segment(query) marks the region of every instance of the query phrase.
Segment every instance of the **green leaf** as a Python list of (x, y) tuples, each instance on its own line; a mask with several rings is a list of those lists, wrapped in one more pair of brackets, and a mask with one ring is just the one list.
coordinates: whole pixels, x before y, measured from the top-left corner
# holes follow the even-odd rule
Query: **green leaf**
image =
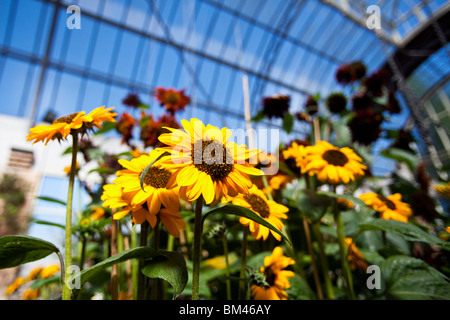
[(99, 168), (95, 168), (89, 171), (88, 174), (95, 172), (99, 173), (100, 174), (112, 174), (113, 172), (114, 171), (110, 168), (100, 167)]
[(33, 261), (39, 260), (53, 253), (59, 253), (59, 249), (51, 243), (38, 238), (27, 236), (7, 236), (0, 238), (0, 269), (9, 268)]
[(65, 226), (61, 224), (51, 222), (40, 220), (31, 220), (30, 222), (32, 223), (44, 225), (59, 227), (60, 228), (65, 229)]
[(351, 201), (352, 202), (355, 204), (362, 205), (360, 206), (365, 206), (365, 203), (360, 199), (356, 197), (348, 195), (338, 194), (331, 192), (320, 191), (316, 193), (316, 194), (320, 196), (326, 196), (336, 198), (340, 198)]
[(254, 122), (258, 122), (263, 120), (266, 116), (263, 109), (262, 109), (260, 110), (259, 110), (257, 114), (251, 119)]
[(44, 196), (39, 196), (36, 198), (44, 201), (52, 202), (60, 204), (64, 206), (66, 206), (66, 202), (50, 197)]
[(390, 257), (380, 264), (381, 274), (384, 281), (386, 289), (385, 293), (388, 299), (396, 299), (419, 300), (427, 299), (450, 300), (450, 285), (447, 277), (420, 259), (402, 255), (398, 255)]
[(142, 103), (136, 107), (139, 109), (142, 109), (147, 110), (145, 109), (150, 109), (150, 106), (146, 104)]
[(292, 114), (288, 113), (287, 112), (283, 118), (283, 129), (289, 134), (292, 130), (292, 129), (294, 122), (294, 117)]
[(142, 190), (144, 190), (143, 183), (144, 183), (144, 179), (148, 171), (152, 165), (160, 159), (165, 156), (170, 155), (170, 153), (166, 151), (162, 153), (146, 167), (142, 172), (140, 176), (140, 185)]
[(116, 122), (112, 122), (106, 121), (107, 122), (103, 122), (102, 128), (95, 132), (95, 135), (99, 135), (107, 132), (116, 128), (117, 127), (117, 123)]
[(159, 251), (160, 255), (153, 258), (153, 259), (146, 261), (141, 271), (145, 275), (151, 278), (159, 278), (168, 281), (174, 289), (174, 294), (173, 299), (175, 299), (184, 289), (188, 281), (188, 274), (185, 259), (179, 252)]
[(409, 168), (412, 172), (415, 172), (415, 168), (417, 167), (419, 159), (416, 155), (408, 151), (397, 148), (392, 148), (391, 146), (391, 148), (381, 151), (380, 154), (385, 157), (391, 159), (396, 160), (396, 161), (405, 163)]
[(360, 231), (375, 230), (382, 230), (387, 232), (391, 232), (397, 234), (401, 236), (405, 239), (409, 241), (413, 241), (424, 242), (443, 246), (449, 249), (450, 245), (444, 242), (435, 236), (427, 233), (418, 227), (412, 224), (399, 221), (392, 220), (376, 219), (371, 222), (362, 224), (359, 225)]
[(61, 155), (73, 154), (72, 153), (72, 146), (71, 146), (66, 149), (65, 150)]
[(115, 255), (110, 257), (95, 265), (89, 268), (83, 270), (77, 274), (73, 276), (73, 278), (80, 277), (80, 285), (82, 286), (91, 277), (98, 272), (103, 269), (118, 263), (131, 259), (148, 259), (160, 255), (157, 250), (147, 247), (137, 247), (129, 250), (125, 250)]
[(286, 235), (264, 219), (260, 216), (251, 210), (237, 205), (228, 204), (223, 206), (209, 210), (204, 215), (204, 219), (209, 215), (213, 213), (217, 213), (219, 212), (225, 214), (235, 215), (239, 216), (244, 217), (260, 224), (266, 227), (280, 235), (286, 242), (292, 246), (291, 242)]
[(55, 283), (59, 284), (61, 280), (61, 277), (58, 275), (53, 276), (48, 278), (39, 279), (34, 281), (33, 282), (30, 286), (31, 289), (33, 290), (37, 288), (39, 288), (46, 285)]
[(293, 198), (297, 207), (304, 216), (313, 220), (314, 221), (318, 221), (326, 212), (328, 208), (332, 202), (328, 196), (320, 195), (315, 192), (304, 189), (299, 190), (293, 194)]

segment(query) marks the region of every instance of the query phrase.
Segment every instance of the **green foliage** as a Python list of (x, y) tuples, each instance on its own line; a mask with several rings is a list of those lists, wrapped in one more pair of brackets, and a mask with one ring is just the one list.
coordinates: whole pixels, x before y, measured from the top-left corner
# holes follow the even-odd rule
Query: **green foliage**
[(11, 268), (23, 264), (41, 259), (53, 253), (59, 253), (59, 249), (51, 243), (34, 237), (16, 235), (18, 236), (7, 236), (0, 238), (0, 269)]

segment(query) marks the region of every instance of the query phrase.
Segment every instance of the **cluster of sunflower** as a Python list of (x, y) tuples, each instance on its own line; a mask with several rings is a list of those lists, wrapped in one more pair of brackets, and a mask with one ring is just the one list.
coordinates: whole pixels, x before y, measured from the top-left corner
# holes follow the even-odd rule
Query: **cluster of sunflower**
[[(47, 267), (37, 267), (32, 269), (29, 274), (26, 278), (22, 277), (18, 277), (7, 287), (6, 292), (7, 295), (11, 295), (17, 293), (22, 288), (22, 300), (35, 300), (40, 297), (41, 291), (41, 287), (33, 287), (33, 282), (42, 279), (49, 279), (55, 275), (60, 269), (59, 265), (51, 265)], [(28, 284), (32, 284), (25, 288), (24, 287)]]

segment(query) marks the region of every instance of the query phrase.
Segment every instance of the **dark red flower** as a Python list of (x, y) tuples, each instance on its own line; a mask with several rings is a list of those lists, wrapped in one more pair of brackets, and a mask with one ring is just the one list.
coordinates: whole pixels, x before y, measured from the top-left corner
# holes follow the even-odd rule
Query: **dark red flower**
[(161, 106), (164, 106), (166, 111), (173, 115), (177, 112), (185, 109), (186, 105), (190, 103), (190, 97), (184, 94), (184, 90), (177, 91), (171, 88), (167, 89), (159, 87), (160, 88), (155, 88), (155, 93), (153, 96), (159, 100)]
[(374, 142), (380, 137), (381, 133), (381, 125), (384, 119), (382, 114), (375, 112), (370, 109), (366, 110), (361, 110), (355, 113), (355, 116), (349, 121), (348, 126), (351, 132), (353, 142), (358, 142), (365, 145), (368, 145)]
[(340, 66), (337, 70), (336, 74), (336, 78), (337, 82), (343, 85), (347, 85), (357, 81), (363, 78), (366, 74), (366, 67), (364, 63), (360, 61), (356, 61), (356, 62), (347, 63), (343, 65)]
[(269, 119), (276, 118), (283, 118), (289, 110), (290, 104), (290, 96), (284, 95), (275, 95), (271, 97), (266, 97), (262, 99), (263, 112)]
[(127, 96), (122, 102), (123, 104), (130, 107), (135, 108), (139, 107), (142, 103), (138, 95), (133, 93), (131, 93), (127, 95)]
[(380, 69), (369, 76), (365, 78), (364, 83), (365, 88), (367, 93), (372, 96), (380, 97), (384, 95), (383, 89), (385, 89), (389, 79), (388, 78), (388, 72), (384, 69)]
[(169, 127), (179, 129), (180, 125), (176, 121), (175, 116), (164, 114), (156, 121), (153, 119), (152, 115), (147, 115), (143, 114), (140, 122), (141, 124), (141, 128), (140, 139), (144, 142), (144, 146), (147, 147), (151, 146), (154, 147), (162, 147), (165, 145), (157, 139), (161, 134), (169, 132), (169, 131), (163, 127)]
[(132, 138), (132, 132), (135, 124), (135, 120), (131, 115), (126, 112), (124, 112), (120, 117), (117, 123), (116, 130), (118, 133), (122, 135), (122, 143), (130, 144), (129, 143), (129, 142)]
[(330, 112), (334, 113), (335, 114), (339, 114), (345, 110), (347, 104), (347, 100), (346, 96), (342, 93), (332, 93), (327, 97), (326, 101), (326, 105)]

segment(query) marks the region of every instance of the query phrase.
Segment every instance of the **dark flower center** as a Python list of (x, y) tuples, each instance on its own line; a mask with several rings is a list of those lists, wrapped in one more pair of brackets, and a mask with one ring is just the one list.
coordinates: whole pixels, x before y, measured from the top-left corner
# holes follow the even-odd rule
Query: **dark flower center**
[(197, 140), (194, 144), (194, 150), (192, 154), (192, 161), (197, 169), (206, 173), (214, 179), (221, 179), (227, 177), (229, 173), (233, 170), (233, 157), (228, 149), (220, 142), (216, 140), (207, 141), (201, 140)]
[(171, 174), (167, 169), (162, 169), (154, 167), (150, 167), (146, 174), (144, 178), (144, 183), (151, 186), (155, 188), (165, 188), (170, 179), (172, 175)]
[(249, 194), (243, 197), (251, 206), (252, 210), (256, 212), (263, 218), (268, 218), (270, 215), (270, 211), (269, 207), (267, 203), (264, 199), (257, 195), (253, 194)]
[(266, 267), (265, 268), (264, 273), (266, 280), (267, 283), (270, 287), (274, 285), (276, 279), (276, 275), (273, 271), (272, 267), (270, 266)]
[(332, 165), (339, 166), (343, 166), (349, 161), (346, 155), (340, 151), (338, 150), (327, 150), (322, 156), (322, 158), (330, 164)]
[(72, 114), (57, 118), (53, 123), (66, 123), (70, 124), (74, 118), (79, 114), (77, 113), (72, 113)]
[(396, 210), (396, 205), (392, 201), (381, 195), (378, 195), (378, 198), (385, 203), (387, 207), (391, 210)]

